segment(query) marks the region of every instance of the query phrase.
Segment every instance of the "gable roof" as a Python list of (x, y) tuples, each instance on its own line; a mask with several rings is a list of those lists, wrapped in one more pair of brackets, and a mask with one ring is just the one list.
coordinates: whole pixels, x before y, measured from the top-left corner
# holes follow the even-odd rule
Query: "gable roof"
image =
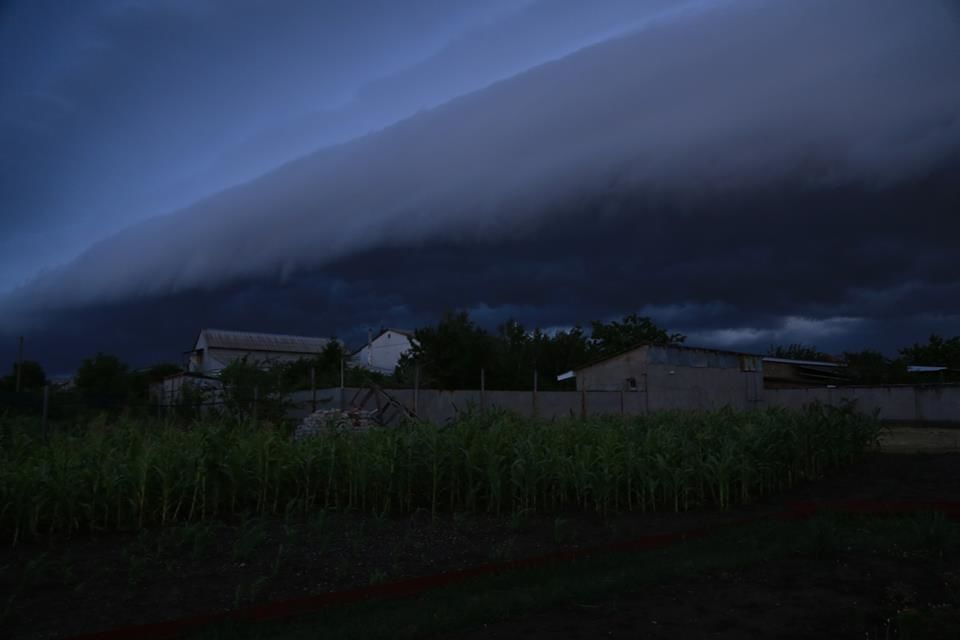
[(201, 336), (205, 337), (209, 348), (243, 351), (250, 351), (303, 354), (320, 354), (332, 339), (315, 337), (232, 331), (213, 329), (203, 329), (194, 344), (198, 344)]
[(750, 353), (685, 345), (681, 344), (664, 344), (648, 342), (644, 342), (612, 354), (598, 358), (581, 366), (576, 367), (573, 371), (581, 371), (590, 368), (607, 361), (646, 347), (663, 348), (691, 351), (701, 351), (711, 353), (740, 356), (747, 356), (755, 358), (761, 358), (762, 356)]
[(352, 357), (358, 354), (371, 343), (387, 333), (393, 333), (407, 337), (411, 343), (415, 338), (415, 331), (392, 328), (385, 328), (380, 330), (377, 334), (353, 350), (348, 354)]

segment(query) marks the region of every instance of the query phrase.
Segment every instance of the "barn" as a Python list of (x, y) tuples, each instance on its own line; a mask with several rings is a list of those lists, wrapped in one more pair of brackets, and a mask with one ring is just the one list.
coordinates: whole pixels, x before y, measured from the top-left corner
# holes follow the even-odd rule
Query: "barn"
[(185, 353), (188, 359), (187, 368), (188, 372), (210, 376), (215, 375), (232, 362), (245, 358), (248, 362), (266, 365), (274, 363), (292, 362), (300, 359), (316, 357), (331, 343), (332, 339), (301, 336), (231, 331), (215, 329), (202, 329), (195, 341), (193, 349)]
[(575, 377), (578, 391), (609, 391), (642, 392), (648, 396), (650, 409), (687, 408), (711, 409), (726, 406), (749, 408), (760, 402), (763, 388), (763, 357), (752, 354), (676, 345), (661, 345), (645, 344), (591, 363), (561, 377)]

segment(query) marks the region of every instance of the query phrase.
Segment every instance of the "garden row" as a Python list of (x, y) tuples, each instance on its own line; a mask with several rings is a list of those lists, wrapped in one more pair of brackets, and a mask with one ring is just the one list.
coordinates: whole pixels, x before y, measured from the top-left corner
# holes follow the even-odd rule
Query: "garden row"
[(875, 441), (880, 427), (875, 419), (844, 409), (812, 406), (799, 413), (776, 409), (753, 412), (666, 413), (642, 417), (599, 417), (587, 420), (540, 421), (496, 411), (468, 414), (445, 427), (419, 423), (358, 433), (330, 433), (295, 442), (287, 430), (264, 424), (195, 423), (187, 428), (150, 422), (97, 422), (84, 429), (43, 439), (11, 424), (0, 425), (0, 534), (13, 542), (42, 534), (67, 534), (95, 530), (133, 530), (174, 523), (273, 515), (294, 518), (319, 509), (358, 510), (380, 514), (446, 511), (504, 513), (570, 511), (686, 510), (697, 507), (725, 508), (765, 496), (849, 462)]

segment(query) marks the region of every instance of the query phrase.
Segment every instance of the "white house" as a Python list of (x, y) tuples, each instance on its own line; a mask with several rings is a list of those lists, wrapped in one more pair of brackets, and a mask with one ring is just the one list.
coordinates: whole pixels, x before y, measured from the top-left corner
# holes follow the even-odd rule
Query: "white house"
[(243, 358), (252, 363), (264, 364), (288, 362), (314, 357), (321, 353), (332, 340), (325, 338), (203, 329), (195, 341), (194, 348), (186, 353), (188, 357), (188, 372), (206, 375), (215, 375), (232, 362)]
[(354, 366), (385, 374), (392, 374), (395, 370), (402, 355), (411, 349), (413, 343), (414, 335), (412, 331), (388, 328), (382, 329), (377, 336), (369, 335), (367, 344), (352, 354), (350, 362)]

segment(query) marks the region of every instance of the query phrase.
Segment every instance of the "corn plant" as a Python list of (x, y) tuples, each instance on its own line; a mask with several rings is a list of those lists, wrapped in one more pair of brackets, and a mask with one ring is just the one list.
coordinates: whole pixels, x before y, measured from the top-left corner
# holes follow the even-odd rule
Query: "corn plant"
[(751, 412), (665, 413), (631, 417), (603, 417), (549, 421), (525, 418), (501, 411), (472, 412), (444, 427), (419, 422), (359, 433), (326, 433), (300, 442), (263, 422), (238, 425), (208, 421), (185, 426), (161, 422), (101, 421), (45, 439), (17, 424), (0, 425), (0, 533), (12, 542), (45, 534), (67, 535), (98, 530), (137, 530), (180, 523), (235, 522), (254, 517), (308, 518), (325, 510), (354, 510), (383, 515), (425, 512), (512, 514), (577, 510), (599, 512), (728, 508), (772, 494), (849, 462), (877, 440), (878, 420), (850, 410), (815, 405), (798, 412), (779, 409)]

